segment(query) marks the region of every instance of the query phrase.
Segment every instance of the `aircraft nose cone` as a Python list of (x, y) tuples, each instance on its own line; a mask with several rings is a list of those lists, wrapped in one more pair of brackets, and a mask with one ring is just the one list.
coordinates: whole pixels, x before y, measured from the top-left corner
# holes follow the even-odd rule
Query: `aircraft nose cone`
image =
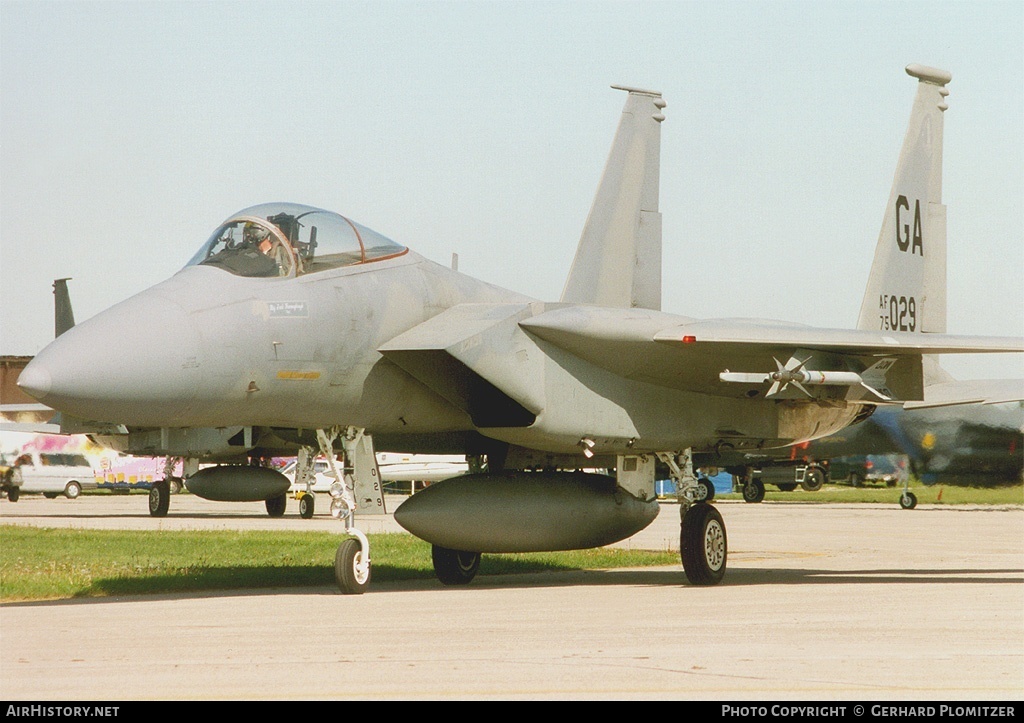
[(19, 386), (32, 396), (59, 411), (81, 419), (122, 424), (146, 424), (158, 414), (169, 421), (192, 401), (200, 384), (195, 371), (198, 356), (196, 336), (187, 313), (181, 306), (163, 294), (144, 292), (68, 330), (42, 350), (20, 375)]
[(40, 401), (44, 400), (50, 390), (52, 381), (49, 371), (43, 364), (33, 360), (22, 370), (18, 378), (17, 385), (30, 396)]

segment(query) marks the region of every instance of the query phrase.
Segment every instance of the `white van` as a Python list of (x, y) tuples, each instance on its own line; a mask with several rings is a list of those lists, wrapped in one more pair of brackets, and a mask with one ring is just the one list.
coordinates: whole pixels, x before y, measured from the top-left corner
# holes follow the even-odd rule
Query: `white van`
[[(87, 458), (83, 454), (71, 453), (26, 452), (18, 456), (13, 467), (10, 471), (10, 486), (19, 488), (22, 494), (41, 493), (48, 498), (54, 498), (61, 494), (70, 499), (76, 499), (84, 489), (96, 489), (95, 474)], [(14, 502), (17, 498), (17, 494), (12, 498), (9, 491), (7, 496)]]

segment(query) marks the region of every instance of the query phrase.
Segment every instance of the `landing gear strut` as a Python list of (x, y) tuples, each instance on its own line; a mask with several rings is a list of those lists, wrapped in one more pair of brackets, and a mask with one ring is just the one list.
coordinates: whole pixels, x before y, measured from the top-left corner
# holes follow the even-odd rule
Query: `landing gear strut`
[[(321, 452), (327, 459), (335, 481), (331, 487), (331, 514), (345, 523), (345, 532), (349, 535), (338, 547), (335, 558), (335, 580), (343, 594), (363, 594), (369, 586), (371, 574), (370, 546), (365, 534), (354, 527), (355, 499), (355, 471), (356, 447), (363, 432), (352, 427), (348, 427), (342, 432), (336, 428), (332, 430), (330, 436), (323, 430), (317, 430), (317, 437)], [(337, 471), (333, 443), (341, 433), (345, 459), (342, 475)]]
[(706, 491), (700, 489), (700, 483), (693, 471), (692, 450), (688, 449), (681, 454), (659, 453), (659, 458), (668, 465), (672, 477), (676, 484), (681, 516), (680, 535), (680, 554), (685, 573), (690, 584), (706, 586), (719, 583), (724, 577), (727, 558), (727, 542), (726, 529), (721, 514), (706, 500), (710, 499)]

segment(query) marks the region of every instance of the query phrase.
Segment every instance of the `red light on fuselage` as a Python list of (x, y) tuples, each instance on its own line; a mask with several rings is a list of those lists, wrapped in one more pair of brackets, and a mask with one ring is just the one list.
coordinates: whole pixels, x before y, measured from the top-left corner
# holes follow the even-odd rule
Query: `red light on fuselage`
[(685, 335), (682, 339), (683, 344), (684, 343), (692, 343), (696, 342), (696, 337), (692, 335)]

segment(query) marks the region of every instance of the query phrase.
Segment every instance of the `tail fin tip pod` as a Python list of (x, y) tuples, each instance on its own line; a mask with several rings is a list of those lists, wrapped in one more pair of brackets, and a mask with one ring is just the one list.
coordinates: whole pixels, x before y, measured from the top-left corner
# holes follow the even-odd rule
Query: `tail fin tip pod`
[(948, 71), (918, 64), (911, 64), (905, 67), (907, 74), (917, 78), (922, 81), (940, 85), (944, 85), (952, 80), (952, 74)]
[(615, 85), (613, 89), (626, 91), (628, 95), (613, 143), (561, 297), (562, 302), (587, 303), (620, 308), (638, 307), (659, 310), (661, 305), (661, 215), (659, 211), (660, 145), (660, 124), (666, 118), (662, 111), (666, 105), (659, 92)]
[(946, 209), (942, 202), (943, 115), (948, 106), (945, 101), (949, 93), (945, 86), (953, 76), (947, 71), (912, 63), (904, 70), (919, 81), (906, 134), (900, 154), (857, 324), (858, 329), (873, 330), (945, 333), (946, 327)]

